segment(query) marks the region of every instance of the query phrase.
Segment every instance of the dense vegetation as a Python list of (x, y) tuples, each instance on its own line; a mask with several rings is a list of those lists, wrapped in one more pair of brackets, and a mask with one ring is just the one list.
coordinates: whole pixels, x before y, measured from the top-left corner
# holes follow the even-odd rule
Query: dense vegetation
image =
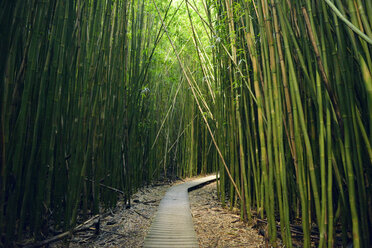
[(56, 0), (46, 1), (24, 0), (3, 0), (0, 4), (0, 92), (1, 96), (0, 129), (0, 246), (8, 246), (14, 241), (32, 236), (39, 240), (57, 231), (70, 230), (84, 218), (100, 212), (101, 208), (115, 205), (121, 194), (129, 205), (132, 192), (139, 187), (161, 176), (188, 176), (215, 171), (221, 173), (217, 191), (223, 204), (240, 208), (242, 218), (249, 220), (255, 215), (267, 219), (270, 242), (275, 245), (279, 233), (286, 247), (292, 247), (291, 224), (301, 222), (304, 248), (312, 245), (311, 235), (317, 236), (316, 246), (331, 247), (352, 241), (355, 247), (369, 247), (372, 243), (370, 233), (372, 229), (372, 75), (372, 2), (359, 0), (302, 0), (298, 1), (282, 0), (202, 0), (145, 1), (141, 0)]
[[(251, 208), (256, 209), (262, 217), (267, 216), (271, 241), (275, 242), (277, 235), (276, 221), (280, 220), (281, 237), (287, 247), (291, 247), (290, 223), (300, 216), (302, 221), (304, 247), (309, 247), (312, 227), (317, 226), (320, 247), (337, 245), (341, 235), (344, 246), (351, 237), (355, 247), (369, 247), (371, 243), (370, 231), (372, 227), (371, 154), (372, 81), (371, 2), (367, 1), (266, 1), (238, 2), (227, 0), (215, 4), (217, 22), (214, 26), (215, 34), (222, 39), (215, 53), (218, 62), (216, 86), (222, 94), (218, 97), (222, 102), (218, 110), (219, 123), (227, 123), (228, 128), (218, 128), (216, 133), (220, 135), (219, 144), (224, 144), (224, 155), (237, 186), (230, 184), (230, 202), (235, 205), (235, 194), (240, 199), (242, 210), (250, 218)], [(222, 180), (223, 189), (228, 180)], [(221, 167), (222, 179), (224, 173)]]

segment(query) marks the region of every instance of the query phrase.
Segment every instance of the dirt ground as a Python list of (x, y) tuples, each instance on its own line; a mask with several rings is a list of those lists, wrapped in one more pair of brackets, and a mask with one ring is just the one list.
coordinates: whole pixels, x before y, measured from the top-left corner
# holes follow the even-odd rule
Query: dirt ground
[(257, 230), (253, 228), (246, 223), (242, 222), (239, 215), (230, 211), (226, 208), (222, 208), (221, 203), (218, 201), (217, 196), (216, 183), (213, 183), (189, 193), (190, 204), (193, 217), (194, 227), (198, 236), (199, 242), (199, 247), (205, 248), (226, 247), (242, 247), (247, 248), (252, 247), (264, 247), (263, 237), (259, 235)]
[[(179, 180), (171, 183), (158, 183), (148, 187), (141, 188), (137, 193), (133, 195), (131, 208), (126, 209), (123, 202), (119, 202), (115, 209), (110, 209), (106, 217), (100, 219), (100, 223), (99, 227), (100, 231), (98, 235), (94, 234), (94, 229), (75, 234), (71, 239), (69, 246), (73, 248), (88, 247), (130, 247), (128, 248), (142, 247), (144, 239), (151, 224), (151, 221), (155, 214), (160, 201), (169, 187), (184, 182)], [(190, 203), (195, 229), (197, 233), (200, 247), (264, 247), (263, 237), (259, 235), (257, 231), (241, 221), (239, 215), (221, 207), (216, 194), (216, 182), (189, 193)], [(54, 248), (65, 247), (66, 243), (58, 242), (49, 246)]]

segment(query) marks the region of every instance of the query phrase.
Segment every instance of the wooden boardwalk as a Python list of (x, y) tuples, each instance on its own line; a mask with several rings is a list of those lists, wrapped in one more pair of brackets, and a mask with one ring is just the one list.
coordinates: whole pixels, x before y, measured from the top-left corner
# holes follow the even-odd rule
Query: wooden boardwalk
[(149, 232), (146, 237), (144, 243), (144, 248), (162, 248), (173, 247), (171, 248), (195, 247), (199, 247), (197, 237), (193, 225), (188, 196), (188, 192), (204, 184), (206, 184), (215, 180), (216, 176), (212, 175), (174, 186), (169, 189), (160, 203), (158, 210), (150, 228)]

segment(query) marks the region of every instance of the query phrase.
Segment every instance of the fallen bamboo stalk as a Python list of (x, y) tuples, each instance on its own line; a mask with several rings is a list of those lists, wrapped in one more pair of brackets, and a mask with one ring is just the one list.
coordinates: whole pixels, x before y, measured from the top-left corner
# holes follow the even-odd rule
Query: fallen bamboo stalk
[[(100, 186), (111, 190), (121, 194), (124, 195), (126, 194), (122, 191), (118, 189), (114, 188), (110, 186), (105, 185), (101, 183), (99, 183)], [(86, 180), (94, 183), (95, 181), (88, 178), (86, 178)]]
[[(293, 233), (296, 234), (303, 236), (304, 236), (303, 232), (299, 230), (296, 230), (291, 224), (291, 228), (290, 231), (293, 235)], [(265, 224), (268, 224), (268, 221), (267, 221), (257, 218), (257, 221)], [(317, 236), (311, 235), (309, 236), (313, 239), (319, 240), (320, 238)], [(280, 225), (276, 224), (277, 229), (280, 230)], [(281, 235), (279, 232), (278, 235)]]
[(87, 230), (91, 229), (89, 228), (91, 227), (80, 229), (83, 227), (94, 220), (100, 217), (100, 215), (96, 215), (94, 216), (83, 223), (74, 228), (72, 231), (67, 231), (59, 234), (55, 236), (50, 238), (43, 241), (37, 242), (33, 244), (29, 245), (25, 245), (25, 248), (33, 248), (40, 247), (53, 243), (62, 239), (66, 237), (70, 236), (75, 233)]
[(142, 214), (135, 210), (131, 209), (128, 209), (134, 212), (140, 216), (146, 219), (150, 219), (150, 218)]

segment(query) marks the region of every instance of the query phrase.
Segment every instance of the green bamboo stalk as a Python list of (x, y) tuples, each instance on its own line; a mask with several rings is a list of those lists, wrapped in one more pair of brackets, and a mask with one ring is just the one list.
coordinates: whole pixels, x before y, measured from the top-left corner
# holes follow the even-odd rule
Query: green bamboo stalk
[(360, 30), (344, 17), (342, 14), (333, 3), (329, 0), (325, 0), (325, 1), (335, 14), (351, 29), (357, 34), (362, 37), (365, 41), (372, 45), (372, 38), (369, 37)]
[(201, 107), (194, 91), (190, 80), (187, 74), (185, 69), (182, 65), (182, 63), (180, 59), (172, 41), (168, 33), (164, 23), (157, 6), (154, 0), (153, 1), (153, 2), (157, 10), (160, 21), (161, 20), (164, 29), (167, 34), (168, 37), (174, 51), (177, 57), (177, 59), (179, 63), (185, 77), (192, 90), (193, 95), (196, 102), (199, 110), (205, 123), (212, 138), (213, 142), (222, 161), (227, 173), (228, 173), (230, 179), (236, 190), (239, 197), (240, 199), (241, 197), (238, 188), (235, 183), (231, 175), (224, 159), (220, 150), (219, 149), (209, 125), (207, 120), (205, 116), (203, 115), (203, 111)]

